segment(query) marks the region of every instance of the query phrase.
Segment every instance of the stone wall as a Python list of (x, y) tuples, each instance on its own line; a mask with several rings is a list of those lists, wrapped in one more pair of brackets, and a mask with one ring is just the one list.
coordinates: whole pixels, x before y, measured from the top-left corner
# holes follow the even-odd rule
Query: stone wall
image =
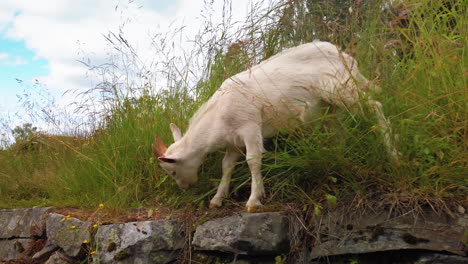
[(187, 234), (184, 224), (174, 220), (145, 221), (115, 224), (101, 225), (54, 213), (52, 208), (31, 208), (27, 209), (0, 210), (0, 263), (45, 263), (49, 264), (72, 263), (256, 263), (319, 263), (336, 255), (359, 254), (400, 250), (427, 250), (414, 257), (418, 262), (412, 263), (468, 263), (466, 246), (468, 218), (463, 216), (451, 220), (429, 219), (417, 220), (403, 217), (390, 220), (379, 215), (373, 215), (354, 222), (345, 221), (332, 214), (325, 216), (317, 227), (314, 234), (304, 228), (299, 233), (295, 227), (301, 226), (296, 217), (286, 215), (279, 213), (245, 213), (228, 217), (210, 220), (196, 227), (195, 232)]

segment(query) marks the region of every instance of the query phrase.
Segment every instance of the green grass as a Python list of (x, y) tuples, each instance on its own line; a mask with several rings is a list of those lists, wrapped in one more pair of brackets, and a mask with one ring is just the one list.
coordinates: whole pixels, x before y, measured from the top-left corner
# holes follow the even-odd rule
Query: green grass
[[(462, 0), (447, 8), (444, 1), (408, 1), (405, 5), (411, 15), (403, 26), (388, 24), (396, 17), (388, 10), (383, 10), (379, 1), (366, 1), (358, 6), (341, 5), (337, 2), (286, 1), (268, 11), (258, 11), (256, 18), (244, 26), (242, 38), (233, 39), (213, 29), (212, 55), (206, 57), (204, 75), (199, 78), (196, 86), (191, 88), (185, 84), (192, 69), (169, 68), (167, 77), (172, 75), (169, 90), (154, 92), (157, 82), (150, 78), (144, 79), (138, 89), (138, 96), (121, 96), (127, 92), (115, 88), (107, 116), (93, 133), (71, 142), (69, 138), (43, 138), (43, 148), (18, 151), (20, 142), (0, 152), (0, 197), (0, 207), (10, 207), (44, 205), (94, 207), (103, 202), (109, 208), (118, 210), (161, 203), (175, 207), (186, 205), (204, 207), (214, 193), (220, 177), (222, 152), (210, 154), (200, 170), (201, 180), (197, 188), (183, 193), (158, 166), (150, 147), (156, 134), (166, 142), (172, 142), (168, 124), (174, 122), (185, 130), (192, 114), (217, 89), (224, 79), (278, 52), (283, 47), (289, 47), (318, 38), (338, 44), (358, 60), (361, 73), (374, 80), (383, 88), (383, 93), (374, 96), (384, 104), (384, 111), (391, 121), (393, 132), (398, 135), (397, 145), (402, 154), (400, 168), (396, 167), (389, 161), (373, 116), (364, 109), (357, 115), (335, 114), (332, 107), (324, 117), (309, 124), (282, 130), (276, 137), (266, 143), (268, 151), (264, 158), (263, 174), (267, 192), (267, 203), (280, 202), (292, 202), (303, 208), (314, 207), (317, 213), (324, 207), (340, 205), (368, 206), (377, 204), (389, 208), (431, 205), (438, 209), (449, 211), (455, 206), (467, 203), (467, 130), (468, 126), (466, 49), (467, 43), (467, 7)], [(230, 202), (237, 204), (245, 202), (250, 190), (249, 171), (242, 160), (235, 171)], [(327, 124), (337, 115), (346, 129), (341, 136)], [(228, 49), (219, 49), (221, 40), (233, 43)], [(324, 21), (323, 16), (338, 19)]]

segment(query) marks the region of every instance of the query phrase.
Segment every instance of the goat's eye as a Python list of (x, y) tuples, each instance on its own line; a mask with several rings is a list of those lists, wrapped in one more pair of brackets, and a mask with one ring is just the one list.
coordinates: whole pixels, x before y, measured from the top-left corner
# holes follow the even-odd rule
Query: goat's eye
[(174, 170), (172, 173), (172, 176), (176, 176), (176, 172)]

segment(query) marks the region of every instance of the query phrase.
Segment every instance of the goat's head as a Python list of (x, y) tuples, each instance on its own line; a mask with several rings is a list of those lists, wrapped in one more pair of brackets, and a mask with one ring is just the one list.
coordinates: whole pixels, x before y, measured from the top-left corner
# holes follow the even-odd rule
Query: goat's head
[(182, 138), (182, 134), (180, 130), (176, 125), (171, 123), (170, 126), (175, 142), (167, 148), (160, 138), (156, 135), (155, 140), (155, 144), (152, 144), (153, 153), (158, 158), (160, 166), (165, 170), (167, 174), (173, 177), (179, 187), (185, 190), (193, 186), (198, 180), (197, 172), (200, 164), (196, 158), (187, 155), (188, 151), (184, 145), (184, 142), (180, 140)]

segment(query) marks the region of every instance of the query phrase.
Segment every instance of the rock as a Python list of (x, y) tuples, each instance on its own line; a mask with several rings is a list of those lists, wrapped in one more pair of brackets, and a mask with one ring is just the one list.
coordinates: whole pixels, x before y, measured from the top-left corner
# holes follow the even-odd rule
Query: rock
[(261, 256), (236, 255), (229, 253), (223, 253), (211, 251), (193, 251), (191, 255), (191, 263), (216, 264), (266, 264), (285, 263), (280, 256), (267, 255)]
[(418, 249), (444, 252), (448, 252), (459, 255), (465, 255), (466, 252), (461, 241), (466, 228), (466, 216), (454, 219), (438, 215), (431, 211), (429, 211), (417, 218), (413, 215), (407, 215), (398, 217), (388, 220), (385, 212), (373, 215), (367, 215), (359, 219), (345, 220), (345, 216), (332, 213), (324, 217), (321, 222), (322, 224), (317, 233), (321, 234), (320, 239), (312, 249), (311, 259), (328, 256), (348, 254), (357, 254), (395, 250), (414, 249)]
[(0, 262), (3, 261), (15, 259), (21, 255), (29, 246), (29, 244), (34, 240), (28, 239), (20, 238), (18, 239), (4, 240), (0, 240)]
[(35, 260), (41, 259), (46, 257), (46, 256), (51, 254), (53, 252), (59, 249), (60, 248), (56, 245), (48, 244), (48, 245), (46, 244), (42, 249), (33, 255), (32, 259)]
[(413, 263), (416, 264), (468, 264), (468, 257), (459, 256), (455, 255), (451, 255), (434, 253), (426, 253), (419, 257), (420, 258)]
[(55, 245), (63, 249), (64, 253), (71, 257), (81, 257), (85, 252), (83, 245), (85, 240), (90, 241), (91, 237), (90, 228), (93, 223), (79, 220), (75, 218), (68, 217), (58, 214), (52, 213), (47, 217), (46, 226), (47, 238), (48, 238), (46, 247), (52, 247)]
[[(194, 247), (199, 250), (185, 256), (195, 262), (208, 264), (223, 263), (260, 263), (265, 264), (282, 263), (284, 255), (289, 253), (287, 260), (297, 263), (324, 263), (330, 260), (343, 258), (348, 261), (350, 255), (363, 261), (373, 259), (377, 262), (390, 256), (395, 256), (395, 260), (408, 260), (415, 264), (462, 264), (468, 263), (466, 255), (468, 239), (468, 216), (462, 214), (454, 219), (428, 211), (418, 215), (406, 215), (388, 219), (387, 212), (367, 214), (359, 218), (342, 212), (333, 212), (315, 221), (318, 227), (307, 234), (295, 233), (295, 228), (302, 231), (303, 225), (295, 223), (279, 213), (265, 213), (245, 214), (208, 221), (196, 228), (193, 240)], [(92, 223), (50, 212), (50, 208), (34, 209), (0, 210), (0, 262), (61, 264), (85, 262), (85, 253), (92, 251), (94, 263), (174, 263), (178, 258), (186, 242), (185, 238), (180, 234), (181, 224), (175, 221), (147, 221), (99, 226), (95, 236), (91, 236)], [(86, 239), (93, 246), (87, 250), (84, 242)], [(289, 252), (290, 242), (294, 250)], [(42, 234), (46, 228), (47, 238)], [(312, 241), (316, 242), (309, 251)], [(318, 234), (312, 237), (307, 236), (311, 234)]]
[(93, 260), (103, 264), (108, 263), (167, 263), (176, 259), (179, 254), (179, 250), (183, 248), (185, 242), (184, 238), (180, 233), (180, 224), (175, 221), (167, 221), (161, 220), (159, 221), (146, 221), (121, 224), (104, 225), (99, 227), (95, 239), (97, 246), (97, 253), (93, 258)]
[(198, 227), (196, 230), (192, 244), (201, 250), (217, 250), (236, 254), (253, 255), (267, 255), (271, 254), (276, 255), (289, 251), (288, 230), (288, 219), (284, 216), (278, 213), (244, 213), (244, 214), (208, 221)]
[(0, 210), (0, 232), (0, 239), (17, 238), (30, 238), (34, 236), (38, 237), (43, 235), (44, 228), (45, 224), (45, 219), (47, 215), (52, 209), (50, 206), (46, 208), (36, 208), (14, 209), (8, 209)]
[(44, 264), (66, 264), (75, 263), (77, 262), (71, 259), (60, 251), (55, 251)]

